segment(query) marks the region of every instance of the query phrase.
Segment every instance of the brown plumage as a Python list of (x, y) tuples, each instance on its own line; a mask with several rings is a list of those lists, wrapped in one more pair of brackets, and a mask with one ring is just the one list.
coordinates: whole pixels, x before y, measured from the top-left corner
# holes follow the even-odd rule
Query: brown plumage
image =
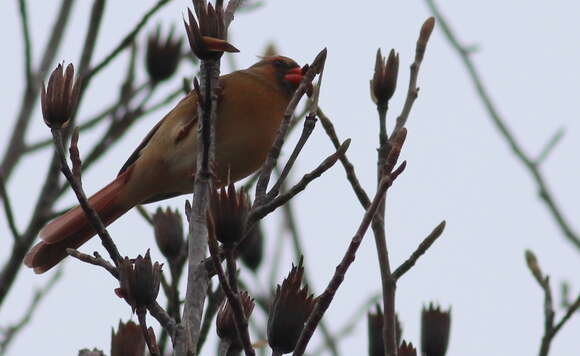
[[(268, 57), (245, 70), (237, 71), (220, 78), (220, 92), (216, 128), (216, 172), (218, 184), (224, 184), (228, 178), (232, 181), (240, 180), (257, 170), (265, 160), (291, 96), (301, 79), (300, 67), (291, 59), (284, 57)], [(90, 202), (107, 226), (136, 205), (192, 192), (197, 143), (197, 96), (191, 92), (176, 105), (149, 133), (124, 165), (114, 180), (90, 198)], [(41, 241), (30, 250), (23, 261), (37, 273), (44, 273), (66, 257), (66, 248), (78, 248), (96, 234), (81, 208), (77, 206), (49, 223), (40, 232)]]

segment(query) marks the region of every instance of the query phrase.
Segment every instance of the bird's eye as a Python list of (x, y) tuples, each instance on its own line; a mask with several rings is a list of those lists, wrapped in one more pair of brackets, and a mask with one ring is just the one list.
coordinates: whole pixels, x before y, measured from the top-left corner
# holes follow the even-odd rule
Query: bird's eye
[(277, 60), (273, 60), (275, 61), (273, 62), (275, 66), (280, 67), (285, 67), (286, 65), (286, 64), (283, 60), (279, 59), (275, 59)]

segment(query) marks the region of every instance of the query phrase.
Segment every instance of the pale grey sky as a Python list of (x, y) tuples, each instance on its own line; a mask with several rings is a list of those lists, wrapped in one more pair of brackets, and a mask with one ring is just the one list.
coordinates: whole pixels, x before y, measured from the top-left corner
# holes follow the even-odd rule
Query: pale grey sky
[[(534, 250), (544, 271), (550, 274), (557, 297), (559, 281), (571, 281), (573, 293), (580, 290), (578, 251), (567, 243), (537, 196), (534, 183), (491, 124), (457, 56), (436, 27), (428, 48), (419, 79), (421, 91), (408, 123), (409, 135), (402, 157), (409, 166), (389, 192), (387, 225), (392, 263), (398, 265), (443, 218), (448, 222), (443, 236), (399, 283), (396, 301), (406, 340), (419, 343), (420, 306), (433, 300), (453, 310), (449, 355), (534, 355), (538, 350), (543, 329), (542, 293), (524, 265), (524, 249)], [(580, 50), (578, 45), (580, 3), (568, 1), (540, 2), (518, 1), (454, 1), (438, 1), (461, 40), (480, 49), (473, 57), (495, 102), (526, 150), (535, 155), (557, 129), (565, 127), (566, 136), (542, 168), (554, 194), (572, 224), (578, 229), (579, 134)], [(367, 191), (374, 191), (378, 121), (368, 90), (376, 49), (380, 46), (385, 54), (392, 46), (401, 54), (399, 89), (390, 107), (389, 122), (400, 112), (419, 26), (430, 15), (423, 1), (381, 1), (353, 2), (296, 0), (268, 2), (256, 12), (239, 14), (231, 27), (231, 42), (242, 51), (234, 57), (241, 68), (251, 65), (269, 40), (275, 41), (280, 51), (301, 63), (312, 60), (320, 48), (329, 48), (320, 105), (333, 120), (340, 137), (353, 139), (348, 153)], [(14, 344), (9, 355), (51, 354), (72, 356), (82, 347), (96, 347), (109, 351), (110, 328), (131, 317), (129, 307), (112, 293), (117, 283), (100, 269), (69, 260), (63, 277)], [(341, 165), (337, 165), (293, 201), (305, 243), (305, 260), (317, 293), (324, 288), (364, 213), (345, 179)], [(4, 1), (0, 15), (4, 36), (0, 93), (4, 123), (0, 138), (5, 143), (23, 90), (23, 61), (17, 1)], [(368, 234), (326, 317), (333, 330), (338, 329), (365, 298), (381, 289), (373, 237)], [(84, 174), (84, 188), (92, 193), (109, 181), (145, 134), (171, 106), (143, 119), (98, 165)], [(108, 3), (94, 59), (100, 61), (155, 1)], [(24, 226), (46, 167), (48, 152), (33, 155), (20, 165), (9, 185), (19, 226)], [(122, 253), (133, 257), (153, 245), (152, 230), (132, 211), (109, 228)], [(127, 59), (123, 56), (95, 80), (80, 110), (80, 120), (99, 110), (116, 97)], [(17, 319), (28, 304), (32, 289), (45, 283), (51, 275), (38, 276), (24, 268), (0, 313), (0, 327)], [(57, 59), (77, 63), (91, 4), (90, 0), (77, 2), (69, 29)], [(41, 52), (59, 1), (29, 1), (35, 64)], [(292, 182), (333, 150), (321, 127), (316, 128), (293, 172)], [(553, 342), (552, 355), (578, 355), (580, 318), (574, 318)], [(189, 1), (175, 0), (151, 21), (148, 30), (158, 23), (177, 23), (177, 33), (184, 34), (180, 19)], [(339, 345), (345, 355), (367, 354), (366, 320)], [(29, 140), (48, 136), (37, 108)], [(0, 261), (7, 257), (11, 238), (3, 215), (0, 224), (3, 240)], [(279, 216), (271, 216), (267, 228), (270, 247), (276, 236)], [(81, 156), (102, 130), (80, 137)], [(291, 251), (288, 247), (281, 272), (285, 274), (291, 264)], [(182, 209), (185, 196), (162, 203)], [(82, 248), (86, 252), (102, 249), (96, 239)], [(58, 206), (67, 207), (75, 201), (70, 193)], [(261, 277), (265, 282), (271, 261), (266, 259)], [(160, 92), (172, 90), (181, 80), (177, 77)], [(181, 74), (191, 74), (191, 67), (181, 65)], [(310, 351), (321, 340), (315, 336)], [(155, 247), (152, 254), (162, 260)], [(296, 133), (287, 142), (296, 142)], [(204, 354), (214, 354), (209, 347)]]

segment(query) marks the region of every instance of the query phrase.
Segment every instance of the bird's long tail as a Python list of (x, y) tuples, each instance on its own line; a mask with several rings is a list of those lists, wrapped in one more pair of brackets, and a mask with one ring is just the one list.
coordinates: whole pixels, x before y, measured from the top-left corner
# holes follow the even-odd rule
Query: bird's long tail
[[(37, 273), (44, 273), (56, 265), (67, 256), (66, 249), (71, 248), (76, 249), (93, 237), (96, 233), (81, 207), (77, 206), (49, 223), (39, 233), (41, 241), (28, 252), (24, 259), (25, 265), (33, 269)], [(125, 174), (121, 174), (113, 181), (91, 197), (89, 201), (91, 205), (96, 211), (105, 225), (110, 224), (130, 209), (133, 205), (123, 202), (119, 197), (126, 182)]]

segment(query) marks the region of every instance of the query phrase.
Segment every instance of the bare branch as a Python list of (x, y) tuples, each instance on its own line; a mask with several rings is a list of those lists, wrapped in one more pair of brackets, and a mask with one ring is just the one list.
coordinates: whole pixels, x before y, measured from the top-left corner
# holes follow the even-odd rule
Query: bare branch
[(308, 319), (300, 336), (293, 354), (295, 356), (300, 356), (304, 354), (307, 345), (323, 315), (330, 305), (338, 288), (339, 288), (349, 267), (355, 259), (356, 253), (369, 226), (388, 188), (393, 182), (390, 175), (385, 175), (379, 186), (371, 204), (365, 213), (360, 225), (352, 239), (348, 248), (324, 292), (319, 297), (315, 307)]
[(21, 21), (22, 30), (24, 46), (25, 68), (25, 74), (26, 80), (28, 85), (32, 86), (34, 81), (32, 70), (32, 54), (30, 36), (29, 26), (28, 19), (28, 13), (26, 0), (19, 0), (20, 19)]
[(508, 128), (505, 120), (499, 113), (489, 94), (485, 88), (481, 78), (471, 58), (457, 38), (435, 4), (434, 0), (426, 0), (431, 11), (437, 19), (444, 34), (451, 45), (456, 51), (466, 68), (478, 94), (494, 125), (508, 144), (510, 148), (516, 157), (528, 170), (537, 185), (539, 195), (561, 230), (565, 238), (577, 248), (580, 253), (580, 237), (564, 216), (562, 211), (555, 201), (548, 187), (546, 182), (534, 161), (525, 153), (513, 134)]
[(320, 72), (323, 68), (325, 63), (327, 51), (324, 48), (316, 57), (303, 78), (302, 81), (296, 90), (288, 105), (278, 131), (277, 136), (267, 157), (266, 160), (262, 166), (260, 176), (256, 185), (256, 196), (254, 205), (262, 205), (266, 200), (266, 192), (272, 171), (277, 161), (288, 130), (294, 112), (301, 98), (306, 92), (308, 87), (314, 78), (316, 74)]
[[(234, 322), (246, 355), (255, 355), (250, 338), (248, 328), (248, 322), (245, 316), (244, 309), (240, 299), (239, 295), (227, 279), (219, 258), (219, 248), (216, 237), (211, 216), (208, 213), (208, 228), (209, 234), (208, 243), (211, 257), (219, 279), (221, 288), (222, 288), (232, 309), (234, 316)], [(235, 279), (235, 275), (231, 278)]]
[(119, 273), (116, 267), (105, 260), (96, 252), (94, 252), (94, 257), (87, 254), (82, 253), (76, 249), (68, 248), (66, 251), (68, 255), (77, 259), (81, 261), (92, 265), (99, 266), (103, 268), (109, 272), (114, 278), (119, 279)]
[[(370, 204), (370, 200), (366, 192), (362, 187), (356, 175), (354, 167), (345, 154), (340, 157), (340, 160), (344, 168), (347, 178), (362, 206), (366, 209)], [(317, 114), (325, 131), (336, 149), (340, 148), (340, 140), (337, 135), (331, 120), (324, 114), (320, 108), (317, 109)]]
[(7, 180), (8, 180), (16, 164), (24, 152), (25, 147), (24, 140), (36, 102), (38, 98), (38, 86), (53, 61), (57, 51), (60, 46), (74, 1), (72, 0), (63, 0), (59, 11), (55, 19), (55, 22), (50, 32), (50, 36), (42, 57), (40, 65), (36, 74), (32, 75), (35, 80), (31, 82), (27, 83), (20, 107), (16, 122), (0, 167), (0, 174)]
[[(92, 207), (88, 201), (83, 189), (80, 177), (75, 177), (71, 171), (67, 163), (63, 147), (62, 136), (62, 130), (53, 128), (52, 132), (61, 164), (61, 170), (67, 179), (77, 198), (91, 225), (95, 230), (100, 238), (103, 245), (108, 252), (117, 268), (122, 258), (117, 248), (96, 211)], [(73, 162), (73, 171), (80, 173), (80, 159), (71, 154)], [(78, 151), (75, 138), (71, 143), (71, 152)], [(78, 130), (75, 135), (78, 139)]]
[(5, 183), (3, 178), (0, 174), (0, 195), (2, 198), (5, 213), (8, 224), (16, 244), (20, 243), (20, 233), (19, 233), (16, 225), (10, 198), (6, 189)]
[(565, 133), (565, 128), (561, 128), (556, 131), (550, 139), (542, 149), (540, 153), (536, 159), (535, 158), (534, 164), (537, 166), (541, 165), (548, 157), (553, 151), (553, 150), (563, 137)]
[(443, 233), (446, 223), (445, 221), (442, 221), (421, 243), (408, 259), (404, 262), (392, 273), (392, 277), (397, 280), (401, 277), (413, 267), (417, 261), (431, 246), (441, 235)]
[(274, 199), (265, 203), (262, 205), (256, 205), (255, 203), (248, 218), (248, 231), (256, 221), (264, 217), (275, 210), (282, 205), (286, 203), (295, 196), (306, 188), (308, 184), (320, 176), (334, 165), (338, 161), (339, 157), (345, 153), (350, 144), (350, 139), (347, 139), (339, 148), (338, 150), (326, 158), (320, 165), (310, 172), (304, 175), (301, 180), (288, 190)]

